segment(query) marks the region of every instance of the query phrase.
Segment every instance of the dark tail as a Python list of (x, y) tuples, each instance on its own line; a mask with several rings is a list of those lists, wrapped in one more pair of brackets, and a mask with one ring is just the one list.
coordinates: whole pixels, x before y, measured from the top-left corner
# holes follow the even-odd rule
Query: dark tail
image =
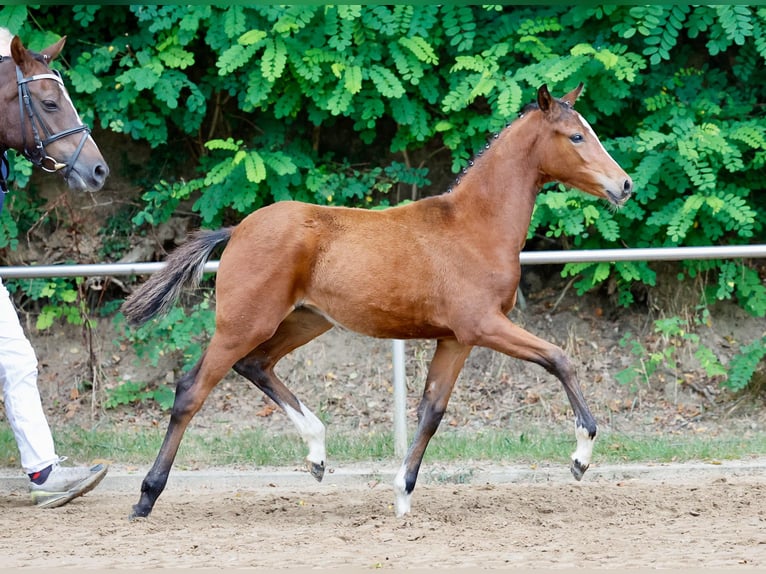
[(177, 299), (185, 285), (196, 287), (202, 278), (205, 263), (216, 246), (229, 241), (234, 228), (230, 227), (214, 231), (206, 230), (197, 231), (189, 237), (188, 241), (172, 252), (166, 260), (166, 266), (154, 274), (125, 300), (121, 309), (131, 325), (141, 325), (156, 315), (166, 313)]

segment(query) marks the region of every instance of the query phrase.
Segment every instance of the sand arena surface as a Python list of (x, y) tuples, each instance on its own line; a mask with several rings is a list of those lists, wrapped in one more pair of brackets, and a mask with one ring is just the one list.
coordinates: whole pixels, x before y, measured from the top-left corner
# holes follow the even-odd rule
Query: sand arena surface
[(398, 520), (393, 514), (392, 467), (338, 468), (319, 485), (305, 473), (288, 469), (240, 473), (227, 469), (172, 472), (168, 486), (148, 519), (127, 521), (145, 470), (129, 471), (114, 468), (97, 490), (58, 509), (43, 511), (30, 506), (22, 476), (10, 469), (0, 472), (0, 554), (4, 567), (99, 568), (335, 568), (378, 569), (482, 567), (590, 568), (766, 568), (766, 459), (718, 464), (623, 465), (593, 466), (581, 483), (574, 482), (566, 468), (465, 465), (457, 467), (430, 465), (415, 489), (412, 514)]

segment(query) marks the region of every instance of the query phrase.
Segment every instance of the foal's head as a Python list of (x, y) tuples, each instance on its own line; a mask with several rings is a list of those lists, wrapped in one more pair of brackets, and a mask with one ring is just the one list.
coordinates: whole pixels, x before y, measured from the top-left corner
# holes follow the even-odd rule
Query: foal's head
[(65, 179), (70, 188), (89, 191), (97, 191), (102, 187), (109, 172), (109, 168), (89, 133), (89, 129), (82, 122), (59, 75), (48, 67), (50, 62), (58, 56), (65, 44), (65, 37), (38, 53), (26, 49), (19, 37), (11, 35), (1, 28), (0, 43), (5, 40), (6, 45), (0, 45), (0, 150), (10, 148), (20, 151), (31, 161), (46, 171), (58, 171)]
[(538, 121), (544, 122), (544, 128), (539, 130), (540, 170), (543, 182), (558, 181), (598, 197), (603, 198), (618, 206), (623, 204), (631, 195), (633, 186), (632, 180), (603, 147), (596, 134), (586, 120), (572, 108), (582, 89), (581, 83), (577, 88), (560, 99), (553, 98), (544, 84), (538, 91), (537, 104), (529, 114), (539, 114)]

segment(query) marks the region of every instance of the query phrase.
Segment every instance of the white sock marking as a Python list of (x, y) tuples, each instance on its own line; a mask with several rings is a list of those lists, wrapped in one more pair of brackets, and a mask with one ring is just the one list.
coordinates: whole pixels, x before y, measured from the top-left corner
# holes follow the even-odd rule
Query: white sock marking
[(582, 468), (587, 468), (590, 464), (592, 456), (593, 445), (595, 438), (591, 438), (586, 428), (578, 426), (576, 422), (575, 434), (577, 441), (577, 446), (576, 450), (571, 457), (573, 461), (577, 460)]
[(393, 485), (395, 497), (395, 513), (397, 517), (401, 517), (410, 512), (411, 508), (411, 493), (407, 494), (405, 478), (406, 474), (406, 467), (403, 463), (393, 482)]
[(284, 409), (288, 417), (294, 424), (303, 439), (309, 447), (309, 452), (307, 456), (307, 460), (315, 464), (324, 465), (326, 459), (325, 436), (325, 426), (300, 400), (299, 403), (302, 414), (288, 405), (284, 405)]

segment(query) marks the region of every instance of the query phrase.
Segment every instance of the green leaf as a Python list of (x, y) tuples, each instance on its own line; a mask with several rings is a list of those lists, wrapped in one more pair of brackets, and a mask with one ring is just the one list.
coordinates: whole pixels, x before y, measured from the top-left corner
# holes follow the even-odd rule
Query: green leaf
[(0, 26), (12, 31), (19, 31), (27, 19), (28, 14), (26, 5), (22, 3), (3, 6), (0, 10)]
[(49, 306), (45, 306), (41, 312), (36, 322), (36, 329), (39, 331), (43, 331), (49, 328), (53, 325), (54, 321), (57, 316), (55, 309)]
[(212, 150), (221, 150), (238, 151), (243, 141), (240, 140), (236, 142), (231, 137), (224, 140), (220, 139), (216, 139), (210, 140), (205, 143), (205, 148)]
[(406, 48), (421, 62), (433, 65), (438, 65), (439, 58), (431, 45), (423, 38), (416, 36), (411, 37), (403, 37), (398, 40), (399, 44)]
[(159, 53), (159, 58), (167, 67), (172, 68), (184, 69), (193, 65), (195, 61), (194, 54), (177, 45), (173, 45)]
[(262, 181), (266, 178), (266, 168), (263, 159), (259, 153), (253, 150), (246, 155), (244, 159), (247, 180), (253, 183), (258, 183)]
[(280, 176), (288, 175), (296, 173), (298, 171), (298, 167), (293, 161), (292, 157), (285, 153), (280, 151), (279, 151), (264, 153), (263, 156), (263, 160), (265, 164)]
[(238, 44), (231, 46), (222, 53), (215, 64), (219, 69), (218, 74), (221, 76), (226, 76), (249, 62), (259, 47), (254, 44), (245, 46)]
[(347, 91), (352, 94), (356, 94), (361, 90), (363, 77), (362, 68), (359, 66), (347, 66), (344, 72), (344, 86)]
[(369, 76), (379, 93), (386, 98), (398, 98), (405, 94), (405, 90), (399, 79), (387, 68), (377, 64), (371, 66), (369, 72)]
[(132, 68), (117, 76), (116, 81), (125, 84), (132, 84), (139, 91), (152, 89), (159, 80), (161, 76), (155, 68), (147, 66)]
[(247, 46), (251, 45), (258, 44), (267, 37), (267, 33), (261, 30), (254, 29), (248, 31), (243, 34), (237, 39), (237, 43), (242, 46)]
[(261, 62), (261, 71), (264, 77), (270, 81), (273, 82), (281, 76), (287, 61), (285, 44), (281, 37), (277, 36), (266, 41), (266, 47)]
[(596, 267), (593, 274), (593, 284), (599, 283), (603, 281), (609, 277), (610, 272), (611, 268), (611, 264), (607, 262), (599, 262)]

